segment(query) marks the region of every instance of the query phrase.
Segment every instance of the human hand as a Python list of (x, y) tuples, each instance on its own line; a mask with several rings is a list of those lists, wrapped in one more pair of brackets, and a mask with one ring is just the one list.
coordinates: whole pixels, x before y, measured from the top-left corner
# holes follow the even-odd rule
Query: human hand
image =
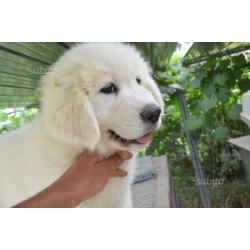
[(62, 190), (64, 190), (64, 195), (71, 197), (76, 206), (81, 202), (90, 198), (100, 192), (104, 188), (108, 181), (110, 177), (123, 177), (127, 175), (127, 172), (119, 168), (124, 161), (132, 158), (132, 154), (128, 152), (124, 151), (120, 151), (105, 159), (98, 153), (82, 153), (76, 160), (71, 167), (59, 180), (62, 186)]
[(127, 175), (127, 172), (119, 168), (124, 161), (132, 158), (132, 154), (125, 151), (120, 151), (105, 159), (98, 153), (81, 153), (67, 172), (53, 184), (33, 197), (18, 204), (14, 207), (24, 208), (33, 207), (76, 207), (83, 201), (88, 199), (100, 192), (106, 185), (110, 177), (123, 177)]

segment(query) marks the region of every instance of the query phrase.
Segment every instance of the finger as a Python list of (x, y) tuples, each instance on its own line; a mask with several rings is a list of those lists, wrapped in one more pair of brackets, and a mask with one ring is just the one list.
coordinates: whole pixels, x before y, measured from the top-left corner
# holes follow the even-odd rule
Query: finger
[(104, 162), (111, 158), (111, 157), (116, 155), (122, 159), (123, 160), (127, 160), (132, 158), (133, 156), (133, 154), (127, 151), (117, 151), (116, 153), (105, 159), (103, 157), (102, 161)]
[(127, 176), (128, 172), (127, 174), (127, 171), (125, 171), (119, 168), (117, 168), (112, 174), (111, 176), (114, 177), (123, 177)]
[(117, 153), (122, 159), (127, 160), (132, 158), (133, 156), (134, 155), (130, 152), (126, 151), (118, 151)]
[(100, 153), (96, 151), (97, 152), (89, 152), (85, 153), (85, 157), (86, 155), (88, 159), (91, 163), (92, 162), (96, 163), (102, 160), (103, 158), (103, 157)]
[(108, 171), (110, 175), (126, 160), (120, 157), (120, 155), (116, 154), (115, 154), (111, 156), (105, 160), (101, 162), (102, 165), (107, 168)]
[(123, 160), (119, 155), (116, 154), (111, 156), (105, 160), (104, 165), (108, 170), (111, 175), (113, 172), (114, 171), (124, 162), (124, 158)]

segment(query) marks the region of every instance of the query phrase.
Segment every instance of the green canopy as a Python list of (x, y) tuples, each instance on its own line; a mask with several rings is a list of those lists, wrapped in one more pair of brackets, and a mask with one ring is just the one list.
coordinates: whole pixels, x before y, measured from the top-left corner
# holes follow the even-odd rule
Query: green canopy
[(205, 61), (210, 58), (214, 58), (220, 56), (224, 56), (233, 54), (248, 50), (250, 50), (250, 42), (201, 42), (193, 43), (193, 45), (190, 49), (185, 56), (183, 61), (184, 65), (189, 66), (189, 65)]
[(142, 51), (143, 54), (150, 63), (154, 70), (160, 70), (166, 67), (167, 63), (168, 64), (171, 57), (176, 48), (178, 43), (174, 42), (169, 42), (159, 43), (161, 42), (153, 43), (148, 43), (144, 42), (146, 43), (133, 43), (138, 49)]

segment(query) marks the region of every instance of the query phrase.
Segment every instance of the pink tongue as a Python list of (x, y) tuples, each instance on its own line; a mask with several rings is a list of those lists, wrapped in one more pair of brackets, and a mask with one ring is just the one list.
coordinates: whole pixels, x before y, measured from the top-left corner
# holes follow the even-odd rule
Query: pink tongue
[(152, 135), (150, 134), (146, 134), (146, 135), (136, 140), (141, 144), (146, 144), (151, 141), (152, 141)]

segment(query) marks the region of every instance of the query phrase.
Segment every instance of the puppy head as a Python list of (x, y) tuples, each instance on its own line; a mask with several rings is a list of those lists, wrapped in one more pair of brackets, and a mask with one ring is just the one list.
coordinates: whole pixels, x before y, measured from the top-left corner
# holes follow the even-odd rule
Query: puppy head
[(132, 47), (128, 45), (117, 43), (87, 43), (80, 45), (65, 53), (56, 64), (52, 67), (51, 72), (46, 75), (43, 79), (42, 90), (43, 95), (42, 104), (42, 115), (45, 128), (49, 131), (57, 138), (65, 142), (77, 146), (79, 145), (90, 149), (94, 149), (98, 143), (117, 149), (133, 150), (150, 143), (151, 139), (150, 133), (161, 125), (161, 115), (163, 108), (163, 102), (158, 88), (150, 74), (150, 68), (144, 61), (138, 52)]

